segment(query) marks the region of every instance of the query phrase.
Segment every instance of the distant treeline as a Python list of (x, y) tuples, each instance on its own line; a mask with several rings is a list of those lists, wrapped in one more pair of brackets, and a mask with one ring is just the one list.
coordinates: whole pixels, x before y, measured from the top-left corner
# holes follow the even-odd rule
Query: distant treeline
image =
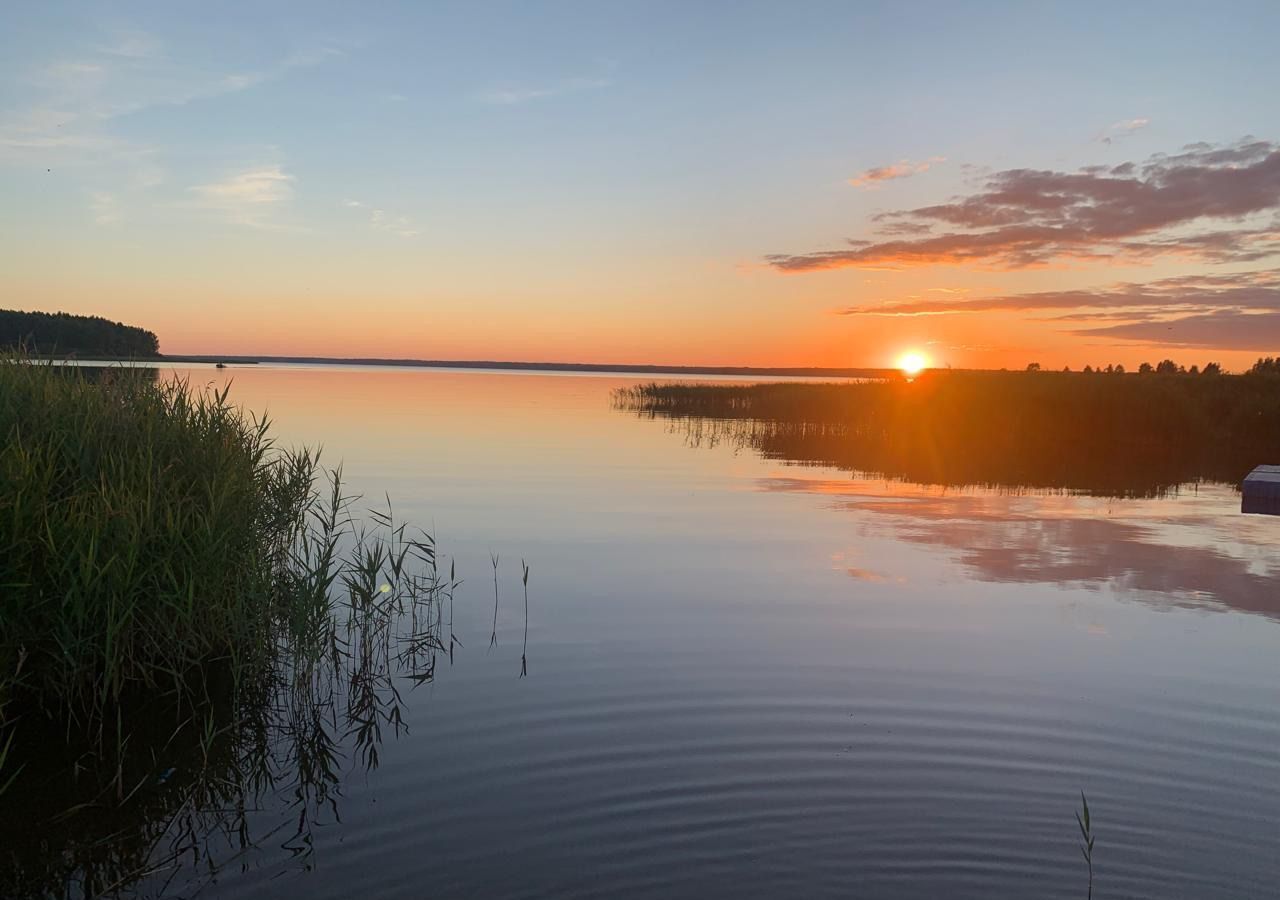
[(1108, 496), (1154, 496), (1199, 480), (1237, 483), (1258, 463), (1280, 463), (1280, 388), (1272, 378), (1254, 376), (1097, 378), (1053, 373), (933, 372), (915, 379), (847, 384), (794, 384), (720, 385), (652, 384), (617, 392), (616, 404), (641, 415), (675, 420), (695, 445), (728, 441), (753, 448), (767, 458), (833, 466), (857, 472), (927, 484), (1069, 490)]
[[(1207, 362), (1203, 369), (1193, 363), (1189, 368), (1170, 359), (1165, 359), (1154, 365), (1148, 362), (1141, 363), (1136, 371), (1140, 374), (1159, 374), (1198, 375), (1215, 376), (1226, 372), (1218, 362)], [(1248, 370), (1246, 374), (1280, 374), (1280, 360), (1273, 357), (1261, 358)], [(1124, 365), (1108, 365), (1104, 368), (1087, 365), (1081, 370), (1085, 374), (1115, 374), (1124, 375), (1126, 371)], [(1033, 362), (1028, 365), (1026, 371), (1031, 372), (1043, 371), (1041, 365)], [(1071, 372), (1068, 367), (1062, 371)]]
[[(1223, 369), (1218, 362), (1208, 362), (1203, 369), (1194, 364), (1189, 368), (1166, 358), (1154, 366), (1148, 362), (1141, 363), (1136, 371), (1140, 374), (1174, 374), (1207, 375), (1211, 376), (1225, 374)], [(1121, 365), (1108, 365), (1104, 368), (1087, 365), (1081, 371), (1085, 374), (1126, 374), (1125, 366)], [(1033, 362), (1027, 366), (1026, 371), (1031, 372), (1043, 371), (1041, 365)], [(1070, 367), (1066, 367), (1062, 371), (1071, 372)]]
[(153, 332), (95, 316), (86, 316), (63, 313), (27, 312), (12, 310), (0, 310), (0, 349), (22, 348), (35, 355), (65, 355), (125, 357), (152, 357), (159, 355), (159, 340)]

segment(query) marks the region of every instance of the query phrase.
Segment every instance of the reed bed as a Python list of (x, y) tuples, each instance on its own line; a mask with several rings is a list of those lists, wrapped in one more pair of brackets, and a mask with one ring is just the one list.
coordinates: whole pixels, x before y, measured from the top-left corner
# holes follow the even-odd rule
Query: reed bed
[(1057, 373), (934, 372), (917, 379), (854, 383), (780, 383), (745, 385), (648, 384), (616, 392), (615, 405), (640, 415), (671, 420), (696, 444), (727, 442), (752, 448), (768, 458), (836, 466), (858, 472), (928, 484), (1070, 490), (1109, 496), (1154, 496), (1197, 481), (1237, 482), (1257, 463), (1280, 460), (1280, 380), (1256, 375), (1106, 375)]
[(233, 857), (253, 842), (243, 815), (262, 795), (288, 783), (296, 800), (294, 842), (308, 849), (311, 817), (332, 805), (341, 773), (354, 764), (376, 767), (384, 732), (403, 729), (399, 681), (418, 685), (434, 678), (437, 655), (452, 653), (452, 599), (459, 582), (451, 566), (439, 568), (433, 538), (396, 521), (390, 508), (363, 510), (343, 491), (340, 471), (322, 469), (317, 451), (282, 449), (271, 440), (269, 423), (231, 405), (227, 391), (208, 391), (125, 368), (93, 373), (9, 356), (0, 360), (0, 890), (5, 897), (114, 895), (161, 865), (207, 859), (214, 844)]
[[(431, 682), (446, 645), (442, 598), (458, 584), (436, 566), (432, 541), (394, 522), (390, 510), (354, 511), (355, 498), (339, 497), (310, 528), (307, 552), (324, 556), (334, 550), (328, 614), (299, 624), (282, 616), (270, 651), (241, 667), (230, 684), (224, 668), (208, 672), (199, 695), (167, 693), (117, 707), (129, 723), (124, 753), (60, 731), (58, 721), (25, 719), (17, 733), (36, 752), (0, 804), (0, 897), (13, 898), (191, 895), (265, 841), (285, 847), (300, 869), (315, 866), (315, 828), (338, 815), (343, 778), (353, 770), (377, 768), (383, 741), (405, 730), (400, 685)], [(369, 528), (353, 525), (357, 515), (372, 522)]]
[(266, 420), (251, 418), (229, 404), (227, 393), (195, 391), (185, 381), (159, 382), (124, 368), (94, 382), (74, 370), (10, 357), (0, 361), (0, 583), (3, 599), (0, 632), (1, 700), (85, 726), (101, 726), (108, 708), (129, 691), (181, 691), (192, 670), (212, 661), (245, 659), (271, 639), (268, 623), (279, 603), (315, 603), (291, 551), (315, 502), (316, 454), (273, 447)]
[(412, 538), (385, 513), (374, 513), (373, 532), (355, 523), (337, 471), (322, 470), (317, 451), (280, 448), (271, 439), (269, 422), (232, 406), (227, 391), (208, 391), (123, 368), (90, 379), (78, 370), (11, 356), (0, 360), (0, 757), (0, 786), (15, 776), (25, 732), (46, 731), (51, 722), (120, 761), (141, 709), (165, 705), (187, 708), (237, 690), (277, 663), (284, 646), (292, 656), (323, 653), (337, 632), (335, 597), (345, 594), (347, 614), (385, 619), (396, 602), (435, 602), (450, 589), (435, 571), (435, 547), (426, 534)]

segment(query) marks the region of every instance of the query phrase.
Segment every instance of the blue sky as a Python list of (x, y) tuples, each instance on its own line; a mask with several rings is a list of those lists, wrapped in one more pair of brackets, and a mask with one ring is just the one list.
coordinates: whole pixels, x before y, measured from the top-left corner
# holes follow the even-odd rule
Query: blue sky
[[(1229, 146), (1247, 136), (1278, 138), (1280, 4), (456, 4), (46, 4), (14, 9), (0, 39), (0, 190), (7, 199), (0, 227), (0, 300), (6, 306), (94, 312), (155, 326), (167, 350), (351, 352), (358, 355), (507, 356), (677, 362), (870, 363), (909, 344), (929, 344), (938, 360), (981, 365), (1026, 352), (1075, 363), (1081, 340), (1035, 318), (988, 323), (852, 322), (836, 310), (900, 300), (927, 289), (1003, 294), (1184, 276), (1205, 270), (1204, 260), (1145, 260), (1039, 270), (943, 265), (779, 275), (767, 258), (820, 252), (867, 236), (878, 212), (925, 207), (976, 191), (988, 173), (1024, 168), (1063, 171), (1141, 161), (1198, 142)], [(1004, 336), (976, 350), (972, 333), (992, 330)], [(367, 317), (400, 322), (392, 340)], [(1114, 358), (1149, 347), (1118, 339)], [(854, 183), (875, 168), (903, 176)]]

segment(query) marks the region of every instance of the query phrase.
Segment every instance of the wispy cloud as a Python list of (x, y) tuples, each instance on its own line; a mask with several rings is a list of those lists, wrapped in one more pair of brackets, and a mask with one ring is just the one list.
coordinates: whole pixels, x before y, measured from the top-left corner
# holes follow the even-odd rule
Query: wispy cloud
[(131, 60), (151, 59), (161, 55), (164, 46), (157, 37), (144, 31), (132, 30), (118, 30), (94, 46), (97, 52), (110, 57), (118, 57)]
[(227, 74), (202, 86), (197, 91), (173, 101), (176, 106), (197, 100), (246, 90), (281, 77), (295, 70), (310, 68), (346, 54), (341, 49), (326, 45), (294, 51), (271, 65), (264, 68)]
[(479, 92), (477, 97), (481, 102), (498, 105), (513, 105), (570, 94), (606, 88), (612, 85), (612, 80), (601, 78), (573, 78), (551, 83), (536, 85), (502, 85)]
[(370, 215), (370, 224), (374, 229), (391, 233), (403, 238), (411, 238), (417, 236), (419, 232), (409, 217), (403, 215), (389, 214), (381, 209), (372, 209)]
[(1134, 133), (1145, 128), (1150, 124), (1150, 120), (1144, 116), (1115, 122), (1097, 135), (1095, 140), (1101, 143), (1110, 144), (1117, 142)]
[(243, 71), (213, 72), (182, 62), (179, 53), (169, 53), (159, 39), (145, 32), (133, 31), (109, 35), (85, 53), (50, 61), (15, 77), (25, 84), (27, 103), (0, 115), (0, 161), (48, 163), (52, 155), (57, 163), (96, 164), (124, 159), (141, 148), (112, 133), (112, 121), (152, 108), (182, 105), (244, 91), (300, 69), (315, 66), (344, 53), (337, 45), (321, 44), (296, 50), (267, 65)]
[(1141, 283), (1125, 282), (1097, 288), (994, 295), (968, 300), (958, 297), (917, 297), (839, 310), (839, 314), (862, 316), (927, 316), (1001, 312), (1058, 314), (1039, 319), (1065, 327), (1074, 336), (1214, 349), (1273, 351), (1280, 343), (1280, 267), (1252, 271), (1178, 276)]
[(274, 216), (292, 195), (293, 176), (284, 172), (278, 164), (253, 168), (234, 173), (219, 181), (191, 187), (190, 191), (197, 199), (198, 205), (218, 212), (234, 223), (257, 228), (276, 227)]
[(888, 165), (871, 168), (848, 180), (849, 185), (865, 189), (872, 189), (887, 181), (905, 178), (925, 172), (935, 165), (945, 161), (945, 157), (935, 156), (923, 161), (913, 161), (906, 159)]
[(1062, 310), (1089, 310), (1072, 316), (1080, 319), (1093, 315), (1112, 317), (1121, 311), (1131, 319), (1138, 313), (1207, 312), (1228, 309), (1239, 311), (1280, 310), (1280, 268), (1241, 272), (1181, 276), (1140, 283), (1125, 282), (1098, 288), (1020, 293), (965, 299), (962, 295), (922, 298), (917, 297), (840, 310), (845, 315), (901, 316), (990, 312), (1028, 312)]
[(1274, 351), (1280, 344), (1280, 312), (1250, 312), (1228, 309), (1213, 312), (1166, 318), (1150, 318), (1108, 326), (1074, 330), (1073, 334), (1079, 336), (1118, 339), (1153, 344), (1232, 350)]
[(102, 191), (92, 191), (90, 195), (90, 210), (96, 224), (101, 225), (109, 225), (117, 223), (121, 217), (118, 200), (114, 193)]
[[(87, 213), (99, 225), (114, 225), (158, 205), (153, 191), (170, 180), (165, 164), (168, 148), (132, 139), (120, 119), (150, 109), (180, 106), (239, 93), (342, 55), (339, 45), (323, 43), (302, 47), (259, 66), (237, 71), (214, 71), (187, 62), (180, 51), (143, 30), (111, 31), (82, 44), (76, 54), (57, 56), (10, 76), (22, 87), (23, 103), (0, 111), (0, 165), (32, 166), (58, 173), (71, 169), (92, 172)], [(228, 220), (254, 227), (279, 227), (274, 215), (288, 198), (291, 178), (276, 165), (236, 172), (219, 182), (196, 185), (185, 195), (199, 207), (221, 213)]]
[(768, 256), (767, 262), (781, 272), (801, 272), (848, 267), (890, 268), (942, 264), (974, 264), (1010, 270), (1043, 265), (1056, 260), (1139, 260), (1172, 253), (1208, 262), (1238, 262), (1262, 259), (1280, 252), (1280, 225), (1273, 219), (1280, 210), (1280, 144), (1248, 138), (1226, 147), (1194, 143), (1175, 155), (1155, 155), (1140, 165), (1132, 163), (1067, 172), (1025, 169), (1006, 170), (989, 176), (982, 191), (942, 204), (883, 214), (874, 220), (880, 227), (879, 239), (849, 240), (845, 249)]
[(360, 200), (350, 199), (343, 202), (343, 206), (350, 209), (367, 210), (366, 224), (372, 229), (392, 234), (402, 238), (409, 238), (416, 237), (420, 232), (418, 226), (406, 215), (395, 213), (391, 213)]

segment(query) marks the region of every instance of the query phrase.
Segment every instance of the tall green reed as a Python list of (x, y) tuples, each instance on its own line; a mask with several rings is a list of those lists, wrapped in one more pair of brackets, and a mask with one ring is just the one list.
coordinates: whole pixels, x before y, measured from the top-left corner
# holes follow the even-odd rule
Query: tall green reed
[[(316, 451), (279, 449), (271, 440), (268, 422), (232, 407), (227, 390), (211, 391), (122, 368), (89, 377), (78, 370), (0, 357), (0, 827), (0, 845), (11, 849), (0, 869), (0, 895), (44, 896), (47, 886), (79, 880), (84, 896), (114, 893), (167, 859), (162, 846), (171, 842), (195, 858), (210, 834), (245, 831), (244, 810), (281, 778), (296, 787), (296, 844), (308, 848), (311, 817), (334, 804), (339, 778), (354, 754), (367, 767), (376, 766), (384, 731), (404, 729), (398, 680), (421, 684), (434, 678), (436, 657), (458, 641), (451, 628), (446, 645), (442, 606), (460, 584), (452, 568), (440, 571), (433, 537), (396, 522), (391, 508), (357, 511), (358, 498), (344, 495), (340, 470), (322, 470)], [(31, 845), (15, 814), (18, 809), (43, 837)], [(63, 848), (50, 854), (41, 840)]]
[(528, 565), (522, 558), (521, 562), (522, 572), (522, 582), (524, 601), (524, 629), (521, 660), (521, 670), (520, 677), (524, 678), (527, 674), (527, 650), (528, 628), (528, 583), (530, 570)]
[(1092, 831), (1089, 807), (1083, 791), (1081, 795), (1082, 805), (1082, 812), (1076, 813), (1076, 819), (1081, 835), (1082, 841), (1080, 847), (1081, 852), (1086, 862), (1088, 875), (1087, 888), (1087, 900), (1091, 900), (1093, 884), (1093, 854), (1095, 838)]
[(496, 630), (499, 605), (499, 593), (498, 576), (499, 554), (491, 552), (490, 556), (493, 573), (494, 595), (494, 610), (490, 644), (490, 648), (496, 646), (497, 642), (497, 634)]
[(349, 617), (385, 617), (390, 603), (434, 601), (447, 589), (434, 571), (435, 549), (428, 535), (412, 538), (391, 520), (391, 510), (370, 513), (378, 535), (356, 524), (338, 472), (321, 470), (317, 451), (279, 448), (270, 437), (270, 423), (232, 406), (227, 390), (198, 390), (184, 380), (157, 380), (153, 374), (119, 367), (91, 380), (78, 370), (11, 356), (0, 358), (0, 746), (7, 748), (24, 719), (63, 722), (68, 733), (90, 734), (118, 760), (127, 754), (131, 725), (120, 712), (161, 697), (192, 705), (229, 681), (233, 689), (275, 663), (282, 644), (294, 654), (334, 651), (334, 593), (345, 592)]
[(73, 370), (11, 357), (0, 359), (0, 585), (0, 669), (7, 677), (6, 694), (32, 701), (48, 713), (99, 725), (106, 707), (130, 690), (181, 689), (193, 666), (219, 659), (233, 660), (269, 639), (266, 622), (278, 600), (299, 601), (292, 551), (314, 501), (317, 457), (312, 451), (276, 449), (269, 436), (269, 421), (245, 415), (229, 403), (227, 391), (197, 391), (184, 381), (160, 381), (123, 368), (95, 383)]

